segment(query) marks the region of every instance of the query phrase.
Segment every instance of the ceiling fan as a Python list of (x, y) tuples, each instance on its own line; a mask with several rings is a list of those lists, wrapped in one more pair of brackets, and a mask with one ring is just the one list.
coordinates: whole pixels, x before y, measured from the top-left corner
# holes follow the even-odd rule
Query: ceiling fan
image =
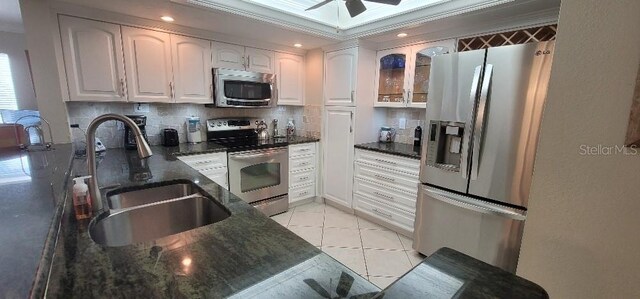
[[(345, 5), (351, 17), (354, 17), (362, 13), (367, 9), (362, 1), (362, 0), (345, 0)], [(365, 1), (385, 4), (392, 5), (398, 5), (402, 0), (364, 0)], [(306, 9), (305, 11), (307, 11), (315, 9), (330, 3), (335, 0), (325, 0), (313, 6)]]

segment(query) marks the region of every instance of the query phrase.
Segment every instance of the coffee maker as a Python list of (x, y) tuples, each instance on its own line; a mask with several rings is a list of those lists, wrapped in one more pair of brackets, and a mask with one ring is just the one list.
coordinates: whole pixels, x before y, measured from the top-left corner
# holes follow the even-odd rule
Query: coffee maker
[[(133, 150), (137, 148), (134, 133), (129, 126), (125, 126), (124, 145), (125, 149)], [(147, 116), (142, 115), (125, 115), (128, 117), (135, 123), (136, 123), (142, 133), (144, 138), (148, 143), (148, 140), (145, 129)]]

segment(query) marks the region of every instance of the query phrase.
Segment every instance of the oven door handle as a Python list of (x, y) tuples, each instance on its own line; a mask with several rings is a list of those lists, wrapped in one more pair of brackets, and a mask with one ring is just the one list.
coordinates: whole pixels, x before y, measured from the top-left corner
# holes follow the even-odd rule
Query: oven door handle
[(259, 152), (255, 152), (244, 154), (229, 154), (230, 158), (238, 160), (252, 159), (262, 157), (269, 157), (280, 154), (286, 153), (286, 149), (282, 150), (266, 151)]

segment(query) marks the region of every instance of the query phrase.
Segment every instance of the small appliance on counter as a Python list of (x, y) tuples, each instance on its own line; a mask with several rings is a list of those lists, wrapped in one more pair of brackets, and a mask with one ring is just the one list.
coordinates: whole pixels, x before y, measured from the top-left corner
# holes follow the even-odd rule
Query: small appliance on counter
[[(132, 150), (136, 149), (137, 147), (135, 138), (134, 133), (129, 127), (125, 125), (124, 128), (125, 129), (124, 144), (125, 149)], [(146, 126), (146, 121), (147, 117), (143, 115), (126, 115), (126, 117), (130, 118), (139, 128), (145, 140), (148, 142), (145, 126)]]
[(198, 117), (192, 116), (187, 118), (186, 122), (187, 140), (190, 143), (198, 143), (202, 142), (201, 127), (200, 118)]
[(269, 139), (268, 126), (264, 121), (265, 120), (260, 120), (262, 121), (257, 121), (256, 130), (257, 136), (259, 140), (265, 140)]
[(167, 128), (165, 129), (164, 129), (162, 134), (163, 140), (163, 145), (167, 147), (174, 146), (178, 146), (179, 144), (179, 139), (177, 129)]
[(295, 136), (295, 126), (294, 122), (292, 118), (289, 118), (288, 121), (286, 129), (287, 129), (287, 137)]
[(393, 142), (395, 138), (396, 132), (397, 131), (393, 128), (385, 126), (382, 126), (379, 132), (379, 142), (388, 143)]

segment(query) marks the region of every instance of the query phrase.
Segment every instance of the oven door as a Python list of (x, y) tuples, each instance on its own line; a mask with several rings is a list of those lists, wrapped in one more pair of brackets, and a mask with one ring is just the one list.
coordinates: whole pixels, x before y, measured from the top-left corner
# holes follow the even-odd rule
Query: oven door
[(233, 70), (217, 69), (214, 72), (215, 101), (217, 106), (222, 107), (231, 107), (252, 108), (271, 107), (275, 105), (275, 100), (273, 84), (275, 75), (259, 73)]
[(270, 149), (238, 152), (229, 154), (229, 176), (230, 190), (233, 194), (250, 203), (287, 194), (288, 190), (288, 149), (285, 147)]

